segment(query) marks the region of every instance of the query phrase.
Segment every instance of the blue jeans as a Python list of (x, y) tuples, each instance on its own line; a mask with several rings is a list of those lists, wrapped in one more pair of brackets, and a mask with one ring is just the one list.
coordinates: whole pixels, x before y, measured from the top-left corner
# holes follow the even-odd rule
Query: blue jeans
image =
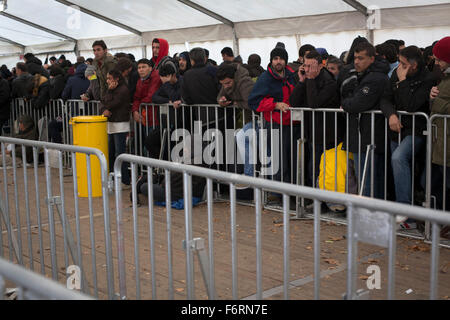
[(421, 136), (414, 136), (414, 149), (412, 142), (412, 136), (406, 136), (400, 144), (396, 141), (391, 141), (391, 148), (392, 156), (391, 160), (393, 172), (395, 187), (396, 201), (401, 203), (412, 204), (411, 190), (412, 184), (412, 157), (414, 152), (415, 157), (425, 144), (425, 138)]
[[(384, 185), (385, 167), (385, 163), (384, 154), (380, 154), (374, 153), (374, 179), (373, 183), (374, 187), (374, 193), (373, 191), (374, 198), (384, 199)], [(366, 156), (366, 152), (361, 152), (360, 154), (354, 153), (355, 174), (358, 178), (358, 171), (361, 167), (359, 175), (360, 183), (362, 184), (363, 175)], [(365, 187), (364, 188), (362, 196), (370, 197), (371, 193), (371, 155), (369, 155), (368, 164), (364, 186), (361, 185), (361, 188)]]
[[(121, 154), (126, 153), (126, 139), (129, 132), (120, 132), (122, 133), (108, 134), (109, 156), (109, 164), (110, 172), (114, 172), (114, 163), (117, 157)], [(123, 162), (121, 166), (122, 183), (127, 184), (125, 185), (130, 185), (131, 181), (130, 180), (130, 174), (128, 168), (128, 163)]]
[(247, 123), (236, 135), (236, 139), (238, 155), (240, 160), (244, 162), (244, 174), (248, 176), (254, 176), (254, 167), (256, 164), (254, 160), (254, 154), (255, 150), (253, 150), (253, 140), (256, 136), (257, 146), (259, 139), (259, 127), (257, 122), (255, 120), (255, 126), (254, 130), (256, 131), (256, 135), (254, 135), (252, 130), (251, 133), (247, 133), (248, 130), (253, 128), (253, 122)]

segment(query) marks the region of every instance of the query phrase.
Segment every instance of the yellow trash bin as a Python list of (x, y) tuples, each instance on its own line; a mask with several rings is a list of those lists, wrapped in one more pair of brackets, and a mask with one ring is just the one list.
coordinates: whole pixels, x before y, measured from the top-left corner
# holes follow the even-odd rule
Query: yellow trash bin
[[(108, 164), (108, 146), (107, 123), (107, 118), (102, 116), (79, 116), (71, 119), (70, 123), (73, 127), (73, 145), (78, 146), (96, 148), (103, 152)], [(76, 153), (77, 178), (78, 184), (78, 197), (89, 197), (88, 189), (87, 168), (86, 155), (84, 154)], [(102, 197), (102, 192), (101, 169), (100, 163), (96, 156), (91, 156), (91, 171), (92, 193), (92, 197)]]

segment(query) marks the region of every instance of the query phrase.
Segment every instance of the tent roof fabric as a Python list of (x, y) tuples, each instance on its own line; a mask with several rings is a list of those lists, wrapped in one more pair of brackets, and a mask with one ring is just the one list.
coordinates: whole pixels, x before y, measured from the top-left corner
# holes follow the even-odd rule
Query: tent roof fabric
[[(193, 27), (193, 34), (210, 32), (214, 35), (230, 39), (231, 29), (220, 21), (177, 0), (105, 0), (101, 1), (81, 0), (65, 1), (75, 5), (70, 7), (56, 0), (9, 0), (6, 13), (28, 21), (66, 36), (66, 38), (80, 40), (110, 37), (140, 37), (125, 29), (94, 16), (75, 10), (77, 6), (98, 14), (143, 33), (140, 39), (141, 45), (157, 31), (165, 31), (169, 33), (175, 30), (183, 30), (177, 38), (194, 38), (188, 34)], [(236, 35), (246, 37), (257, 32), (256, 26), (261, 27), (265, 20), (273, 20), (287, 21), (290, 28), (295, 27), (291, 34), (301, 34), (303, 29), (296, 29), (308, 25), (304, 22), (317, 18), (323, 28), (316, 28), (315, 32), (329, 32), (332, 27), (335, 31), (364, 29), (365, 17), (344, 1), (330, 0), (282, 0), (278, 1), (268, 0), (229, 0), (225, 1), (213, 0), (190, 0), (195, 4), (201, 6), (230, 21), (236, 26)], [(25, 46), (32, 46), (65, 41), (61, 37), (0, 15), (0, 28), (2, 37)], [(375, 5), (381, 9), (402, 8), (409, 8), (421, 6), (445, 5), (445, 8), (450, 8), (450, 0), (358, 0), (362, 5), (368, 7)], [(448, 15), (442, 14), (435, 18), (432, 25), (438, 24), (448, 26)], [(398, 21), (406, 28), (406, 18), (413, 27), (414, 16), (407, 18), (400, 16)], [(270, 26), (261, 29), (259, 36), (266, 36), (270, 30)], [(341, 27), (344, 23), (348, 24), (348, 28)], [(286, 30), (278, 34), (284, 36)], [(330, 19), (334, 15), (337, 19)], [(253, 28), (248, 27), (253, 23)], [(312, 32), (306, 27), (307, 32)], [(299, 18), (305, 19), (299, 22)]]

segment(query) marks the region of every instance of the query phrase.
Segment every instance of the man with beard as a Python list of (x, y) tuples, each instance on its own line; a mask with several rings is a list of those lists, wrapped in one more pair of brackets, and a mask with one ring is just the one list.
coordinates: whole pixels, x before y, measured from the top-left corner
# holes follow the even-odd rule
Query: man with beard
[[(293, 183), (296, 176), (296, 164), (297, 146), (297, 140), (300, 136), (299, 121), (293, 121), (293, 128), (291, 128), (291, 115), (289, 98), (295, 86), (295, 75), (290, 68), (286, 67), (288, 60), (288, 53), (283, 47), (276, 47), (271, 51), (270, 58), (270, 63), (267, 69), (258, 79), (248, 99), (248, 104), (254, 111), (262, 113), (265, 120), (264, 128), (268, 130), (266, 147), (271, 158), (271, 166), (273, 173), (269, 167), (272, 174), (272, 179), (289, 183)], [(270, 150), (272, 137), (274, 140), (273, 146), (280, 146), (281, 149)], [(278, 141), (275, 134), (278, 133)], [(274, 160), (279, 159), (278, 164)]]

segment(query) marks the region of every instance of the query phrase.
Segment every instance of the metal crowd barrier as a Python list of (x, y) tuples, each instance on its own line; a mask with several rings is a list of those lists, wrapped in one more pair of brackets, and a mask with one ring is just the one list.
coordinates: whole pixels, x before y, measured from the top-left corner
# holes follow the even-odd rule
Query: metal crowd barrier
[[(40, 141), (49, 141), (48, 132), (48, 123), (53, 119), (62, 118), (65, 112), (64, 107), (65, 105), (63, 99), (50, 100), (46, 106), (41, 109), (37, 109), (33, 107), (30, 100), (26, 100), (22, 98), (16, 98), (11, 103), (11, 121), (14, 128), (16, 121), (20, 116), (25, 114), (30, 116), (34, 119), (35, 124), (39, 131), (39, 135)], [(63, 130), (63, 136), (66, 134)], [(17, 133), (15, 130), (12, 132)]]
[(13, 289), (17, 296), (17, 300), (92, 300), (92, 298), (84, 294), (68, 289), (49, 279), (17, 265), (0, 258), (0, 300), (5, 299), (5, 279), (12, 282), (18, 287)]
[[(218, 129), (222, 131), (226, 128), (236, 130), (246, 123), (246, 116), (251, 119), (253, 129), (257, 123), (260, 132), (253, 132), (253, 157), (252, 162), (254, 175), (267, 179), (272, 179), (273, 166), (269, 166), (269, 170), (265, 170), (261, 160), (274, 150), (275, 160), (279, 161), (279, 170), (283, 173), (277, 178), (282, 182), (289, 182), (302, 185), (309, 185), (315, 187), (317, 183), (313, 169), (320, 160), (316, 155), (316, 147), (326, 144), (327, 127), (334, 126), (334, 149), (341, 142), (349, 142), (349, 133), (348, 128), (349, 114), (339, 109), (324, 109), (290, 108), (291, 116), (288, 124), (280, 126), (271, 119), (274, 112), (270, 113), (270, 121), (265, 121), (263, 114), (258, 115), (248, 110), (242, 110), (234, 106), (224, 108), (218, 105), (207, 105), (191, 106), (183, 105), (178, 109), (174, 109), (172, 105), (163, 105), (159, 107), (154, 104), (142, 104), (139, 113), (152, 114), (152, 126), (146, 126), (134, 122), (134, 146), (132, 154), (142, 156), (150, 156), (143, 142), (151, 131), (158, 131), (161, 149), (165, 150), (160, 159), (169, 160), (168, 147), (172, 140), (172, 134), (177, 129), (186, 129), (192, 135), (201, 129), (194, 126), (196, 120), (203, 120), (202, 134), (209, 129)], [(375, 151), (383, 156), (383, 198), (387, 200), (390, 175), (388, 169), (390, 165), (390, 147), (389, 126), (381, 111), (369, 111), (362, 114), (369, 114), (371, 118), (372, 133), (370, 149), (363, 149), (361, 145), (361, 133), (358, 138), (359, 144), (357, 153), (368, 153), (368, 166), (363, 165), (366, 159), (360, 159), (360, 165), (356, 166), (357, 192), (361, 192), (361, 181), (364, 174), (366, 180), (370, 180), (370, 197), (374, 197), (375, 162)], [(415, 171), (417, 160), (413, 152), (411, 163), (411, 204), (422, 205), (429, 207), (430, 201), (429, 197), (417, 198), (415, 188), (422, 183), (417, 181)], [(322, 118), (323, 131), (323, 141), (316, 141), (314, 134), (309, 141), (306, 139), (304, 122), (306, 115), (312, 119), (312, 131), (316, 132), (316, 119)], [(427, 124), (427, 128), (423, 133), (425, 140), (431, 129), (428, 115), (424, 113), (410, 113), (399, 111), (400, 122), (404, 117), (412, 117), (413, 132), (415, 132), (416, 119), (423, 119)], [(384, 150), (378, 150), (375, 141), (375, 117), (384, 118)], [(237, 173), (238, 166), (221, 166), (216, 163), (215, 167), (223, 171)], [(305, 204), (302, 198), (296, 211), (297, 218), (303, 217)], [(279, 128), (278, 140), (289, 139), (289, 144), (275, 143), (276, 139), (269, 138)], [(346, 138), (338, 141), (338, 125), (342, 125)], [(223, 134), (226, 146), (229, 142), (229, 135)], [(429, 166), (424, 166), (427, 178), (430, 174)], [(280, 112), (280, 122), (283, 123), (284, 114)], [(233, 163), (237, 163), (236, 151), (234, 155)], [(306, 168), (308, 160), (312, 163), (310, 168)], [(219, 110), (226, 115), (220, 118)], [(236, 115), (239, 111), (243, 111), (241, 117)], [(413, 135), (413, 147), (415, 140), (417, 136)], [(398, 143), (403, 138), (399, 134)], [(305, 158), (310, 151), (310, 159)], [(395, 195), (395, 190), (391, 190), (391, 194)], [(347, 169), (349, 152), (347, 152)], [(326, 176), (326, 166), (323, 175)], [(337, 170), (337, 160), (336, 163), (335, 174)], [(426, 190), (422, 193), (426, 196)], [(367, 167), (371, 169), (362, 170)], [(308, 146), (311, 150), (306, 150)]]
[[(8, 255), (11, 262), (15, 261), (22, 266), (27, 266), (32, 270), (39, 270), (45, 276), (49, 271), (53, 280), (68, 279), (70, 269), (79, 267), (81, 291), (98, 298), (100, 290), (110, 299), (114, 299), (114, 278), (112, 252), (111, 229), (109, 217), (108, 168), (105, 156), (97, 149), (19, 139), (0, 137), (2, 161), (0, 178), (3, 189), (0, 195), (0, 257)], [(92, 197), (92, 161), (99, 161), (101, 170), (102, 198), (95, 201)], [(73, 197), (66, 190), (69, 185), (65, 181), (63, 171), (63, 152), (70, 153), (72, 161)], [(81, 187), (78, 182), (79, 175), (86, 175), (88, 195), (87, 199), (80, 198), (78, 192)], [(77, 172), (76, 154), (85, 155), (87, 172)], [(49, 151), (56, 151), (58, 162), (57, 170), (49, 166)], [(38, 167), (40, 148), (44, 151), (45, 169)], [(18, 169), (18, 158), (22, 158), (22, 169)], [(12, 151), (11, 156), (6, 154), (9, 145)], [(7, 166), (7, 158), (12, 159), (12, 165)], [(3, 229), (7, 236), (7, 240), (3, 238)], [(12, 182), (8, 178), (12, 172)], [(106, 277), (98, 277), (99, 272)], [(103, 217), (94, 222), (96, 217)], [(84, 212), (88, 215), (81, 216)], [(47, 215), (43, 214), (47, 209)]]
[[(11, 103), (11, 116), (10, 121), (12, 129), (20, 115), (31, 115), (39, 132), (39, 141), (52, 142), (49, 131), (49, 126), (52, 121), (57, 121), (61, 129), (61, 133), (62, 143), (71, 145), (73, 144), (72, 135), (72, 129), (70, 125), (70, 118), (78, 116), (99, 115), (100, 105), (100, 101), (67, 100), (65, 103), (62, 99), (50, 100), (46, 107), (39, 109), (32, 108), (31, 102), (21, 98), (16, 98)], [(63, 159), (64, 167), (70, 169), (71, 169), (71, 164), (70, 153), (64, 153)], [(11, 133), (17, 133), (12, 130)]]
[[(190, 135), (191, 140), (196, 133), (201, 134), (199, 139), (220, 144), (229, 143), (230, 137), (234, 142), (234, 135), (231, 137), (225, 134), (225, 129), (232, 129), (236, 131), (246, 124), (245, 118), (251, 118), (254, 124), (259, 122), (257, 115), (248, 110), (243, 110), (236, 107), (231, 107), (225, 108), (218, 105), (182, 105), (177, 109), (170, 104), (157, 105), (155, 104), (141, 104), (139, 112), (144, 119), (145, 123), (138, 123), (134, 121), (133, 134), (133, 140), (130, 154), (141, 156), (150, 156), (154, 158), (166, 159), (170, 159), (170, 147), (177, 143), (181, 138), (185, 139), (186, 135)], [(229, 172), (237, 172), (237, 166), (228, 166), (237, 162), (237, 151), (234, 146), (232, 158), (232, 163), (226, 163), (227, 156), (223, 150), (219, 148), (215, 159), (222, 159), (214, 164), (215, 168)], [(159, 144), (155, 146), (156, 150), (147, 150), (144, 144), (145, 140), (149, 135), (154, 135), (156, 140), (159, 140)], [(219, 136), (218, 131), (222, 134), (222, 141), (216, 140)], [(140, 169), (145, 171), (145, 167)]]
[[(134, 262), (126, 259), (123, 204), (121, 188), (121, 164), (128, 161), (132, 166), (132, 182), (136, 181), (137, 165), (145, 166), (150, 173), (154, 167), (164, 169), (166, 182), (165, 199), (171, 200), (170, 174), (181, 173), (183, 177), (185, 236), (184, 244), (186, 255), (186, 299), (195, 299), (194, 260), (194, 251), (198, 251), (198, 241), (202, 242), (201, 247), (206, 249), (205, 240), (194, 237), (192, 218), (192, 182), (193, 176), (205, 178), (206, 182), (208, 221), (208, 254), (203, 248), (203, 257), (200, 262), (200, 266), (207, 291), (209, 299), (216, 299), (216, 291), (215, 276), (217, 272), (215, 260), (213, 217), (213, 181), (219, 181), (228, 185), (230, 192), (230, 228), (231, 232), (232, 296), (234, 300), (241, 298), (238, 288), (238, 251), (236, 213), (236, 184), (244, 183), (252, 188), (255, 196), (256, 262), (256, 299), (263, 299), (262, 279), (264, 268), (262, 261), (262, 192), (275, 192), (283, 195), (283, 297), (288, 300), (290, 296), (290, 222), (289, 199), (293, 197), (313, 199), (314, 203), (314, 298), (319, 300), (321, 247), (320, 232), (321, 202), (339, 203), (347, 207), (347, 289), (346, 300), (359, 298), (356, 292), (357, 260), (357, 242), (363, 242), (389, 249), (388, 276), (388, 299), (394, 299), (395, 281), (395, 268), (397, 247), (396, 238), (396, 216), (401, 215), (420, 220), (429, 221), (432, 225), (432, 241), (430, 287), (430, 299), (437, 299), (439, 244), (439, 235), (440, 225), (450, 225), (450, 215), (438, 211), (375, 199), (321, 190), (274, 181), (268, 184), (266, 180), (188, 165), (125, 154), (121, 154), (117, 159), (114, 168), (115, 173), (118, 253), (119, 273), (119, 288), (121, 300), (128, 298), (126, 270), (135, 270), (136, 299), (141, 299), (141, 281), (140, 277), (141, 267), (151, 269), (152, 298), (157, 299), (156, 271), (159, 266), (155, 264), (155, 231), (152, 175), (148, 174), (148, 195), (149, 203), (148, 208), (149, 226), (144, 226), (150, 231), (144, 245), (140, 240), (147, 237), (138, 231), (138, 224), (137, 193), (135, 182), (132, 187), (132, 216), (134, 247), (133, 245)], [(173, 252), (173, 226), (171, 220), (171, 208), (170, 201), (166, 201), (168, 275), (168, 299), (174, 299)], [(139, 253), (143, 246), (150, 251), (150, 259), (141, 260)]]

